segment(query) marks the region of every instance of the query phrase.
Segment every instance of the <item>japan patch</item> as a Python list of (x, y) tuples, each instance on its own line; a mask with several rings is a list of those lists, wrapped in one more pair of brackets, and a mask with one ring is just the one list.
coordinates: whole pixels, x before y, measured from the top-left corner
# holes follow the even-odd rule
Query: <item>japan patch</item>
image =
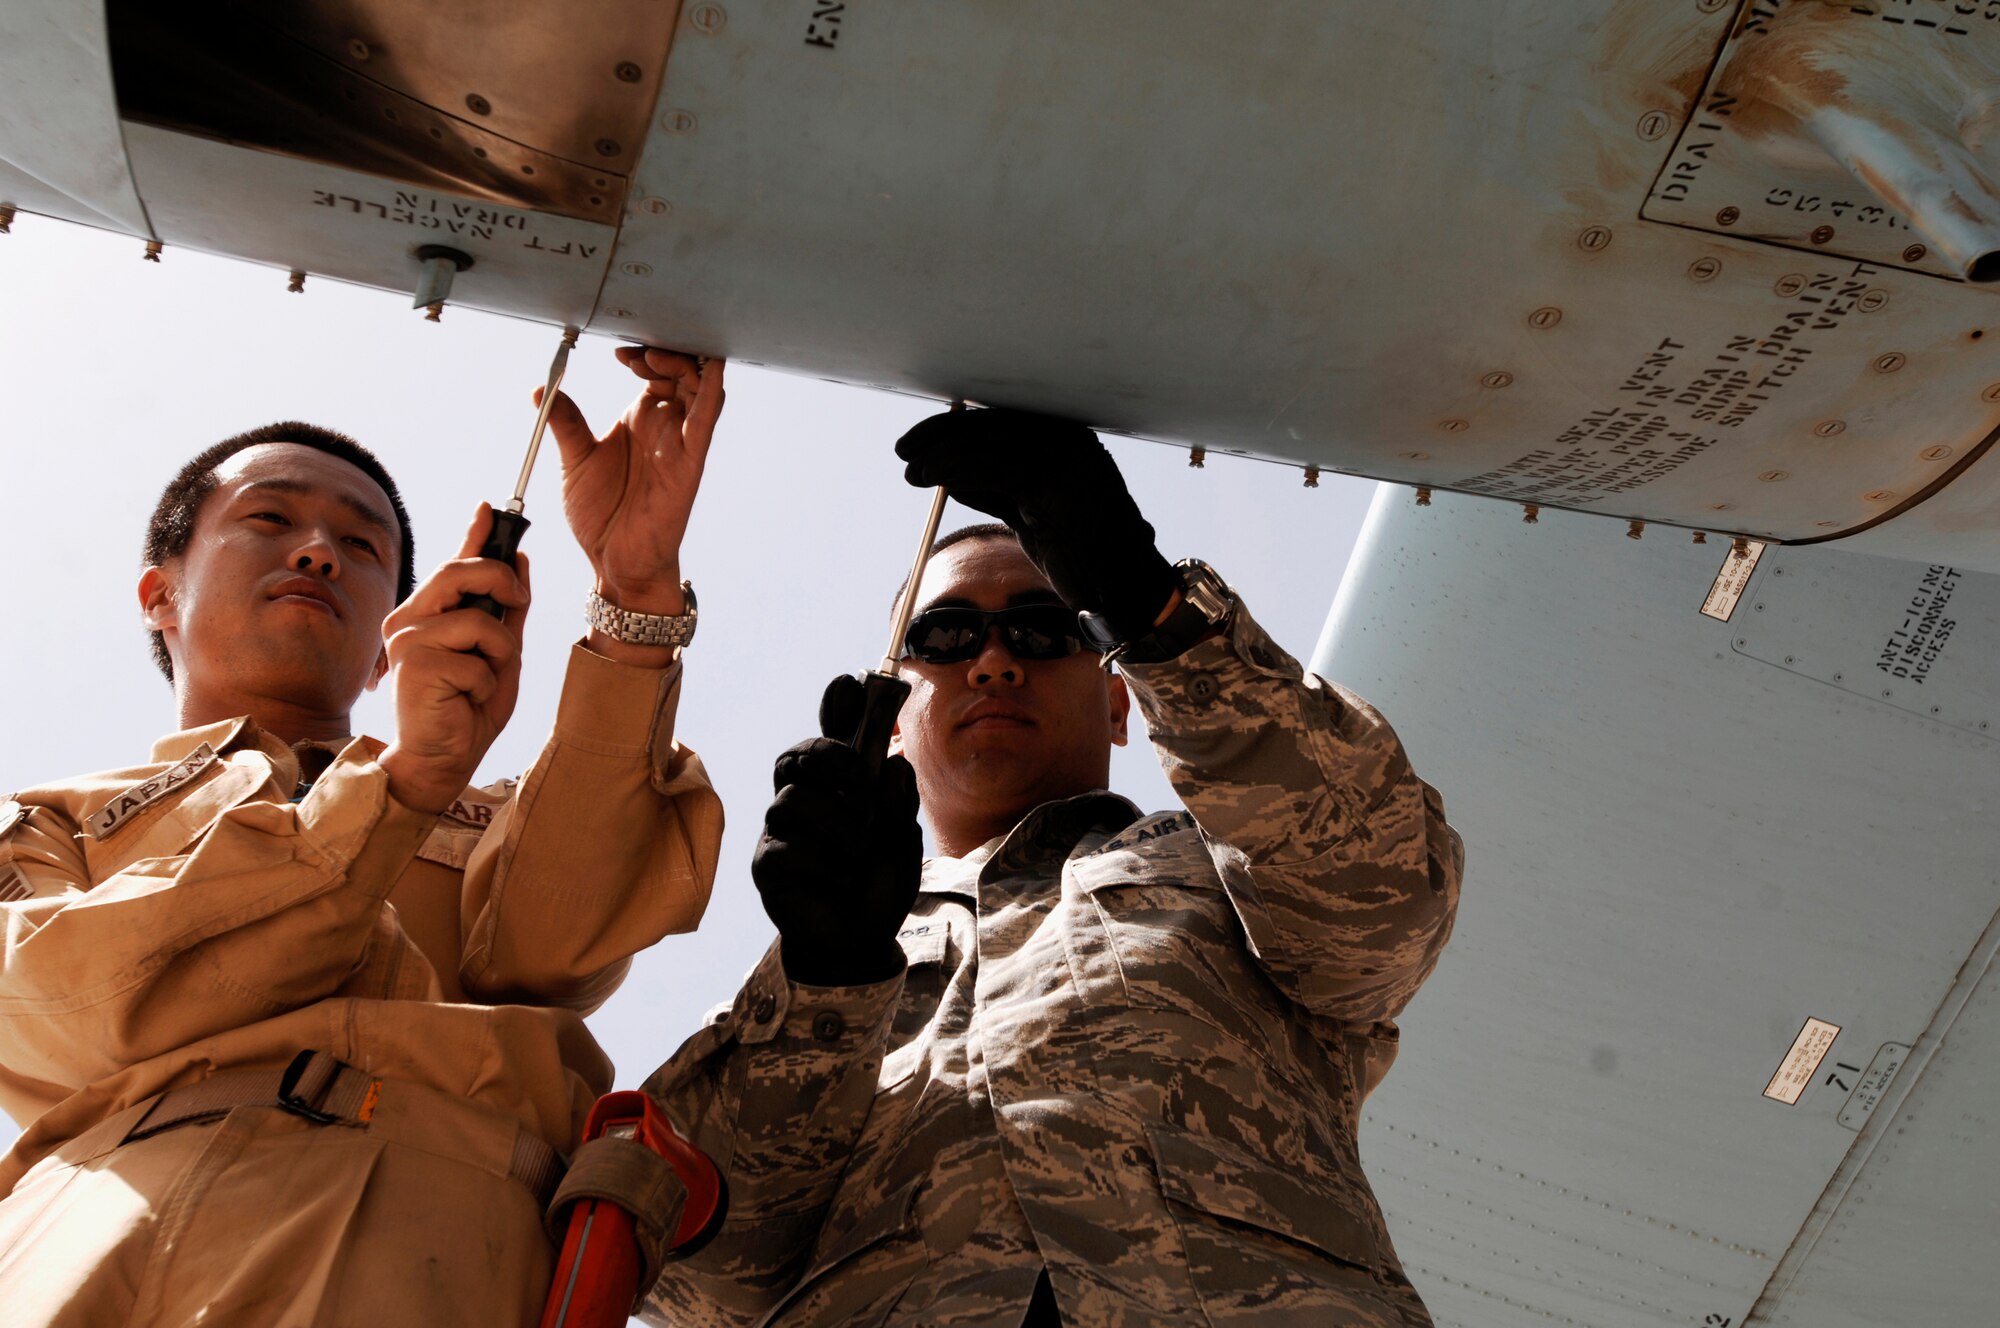
[(86, 829), (91, 837), (101, 841), (111, 836), (147, 808), (168, 794), (186, 786), (219, 761), (218, 756), (209, 744), (204, 743), (189, 756), (162, 774), (127, 789), (116, 795), (99, 811), (86, 820)]

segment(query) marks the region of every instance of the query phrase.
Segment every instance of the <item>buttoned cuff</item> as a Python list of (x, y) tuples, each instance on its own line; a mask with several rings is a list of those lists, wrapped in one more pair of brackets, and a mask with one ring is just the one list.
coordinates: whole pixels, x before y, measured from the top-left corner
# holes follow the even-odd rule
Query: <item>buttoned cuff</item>
[(417, 811), (401, 803), (390, 793), (388, 776), (378, 763), (384, 744), (366, 737), (355, 739), (321, 776), (299, 808), (300, 824), (310, 835), (347, 857), (346, 886), (378, 899), (387, 898), (437, 823), (437, 814)]
[(786, 977), (781, 960), (781, 943), (775, 940), (740, 992), (729, 1016), (737, 1041), (750, 1046), (780, 1040), (809, 1045), (831, 1052), (852, 1051), (886, 1031), (900, 994), (904, 976), (902, 969), (890, 978), (866, 985), (812, 986), (794, 982)]
[(1150, 723), (1163, 716), (1198, 721), (1222, 700), (1247, 688), (1268, 687), (1271, 682), (1296, 683), (1305, 675), (1297, 660), (1279, 646), (1255, 620), (1234, 590), (1228, 631), (1199, 642), (1171, 660), (1142, 663), (1118, 663)]
[(649, 668), (606, 659), (580, 642), (573, 645), (558, 708), (554, 731), (555, 740), (609, 755), (642, 755), (647, 759), (655, 786), (664, 789), (687, 753), (673, 741), (683, 664), (678, 659), (664, 668)]

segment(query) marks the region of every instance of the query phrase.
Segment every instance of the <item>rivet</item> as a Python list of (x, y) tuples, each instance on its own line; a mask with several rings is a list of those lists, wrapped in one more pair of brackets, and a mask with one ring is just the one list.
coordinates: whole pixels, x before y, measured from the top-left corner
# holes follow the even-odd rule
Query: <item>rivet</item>
[(1432, 489), (1428, 486), (1418, 486), (1415, 491), (1415, 504), (1419, 507), (1429, 507), (1432, 502)]
[(1726, 206), (1718, 211), (1716, 218), (1717, 223), (1724, 226), (1733, 225), (1739, 218), (1741, 214), (1739, 208), (1734, 206)]
[(1882, 489), (1868, 491), (1862, 495), (1864, 501), (1879, 503), (1891, 501), (1898, 495), (1893, 491)]
[(619, 63), (614, 70), (615, 77), (620, 81), (631, 83), (639, 83), (643, 77), (643, 70), (637, 63), (627, 61)]
[(1513, 383), (1514, 377), (1510, 372), (1502, 370), (1496, 370), (1483, 375), (1480, 382), (1483, 387), (1494, 389), (1505, 388)]
[(161, 255), (163, 251), (163, 243), (157, 240), (150, 240), (146, 242), (144, 253), (144, 261), (157, 263), (161, 261)]
[(1759, 473), (1757, 477), (1760, 481), (1768, 483), (1781, 482), (1789, 478), (1789, 472), (1779, 469), (1774, 469)]
[(1781, 297), (1789, 298), (1798, 294), (1804, 290), (1807, 284), (1806, 279), (1802, 274), (1792, 273), (1781, 276), (1774, 284), (1773, 291)]
[(1671, 125), (1671, 117), (1667, 112), (1655, 109), (1647, 111), (1639, 119), (1636, 126), (1637, 132), (1642, 141), (1656, 141), (1666, 134)]
[(1580, 233), (1577, 240), (1578, 247), (1588, 252), (1596, 252), (1607, 248), (1612, 239), (1612, 233), (1608, 228), (1601, 226), (1590, 226)]
[(1995, 383), (1990, 385), (1981, 392), (1981, 400), (1991, 403), (2000, 403), (2000, 383)]
[(1538, 524), (1540, 508), (1538, 504), (1523, 504), (1523, 523), (1530, 524)]
[(661, 116), (661, 125), (666, 132), (674, 134), (684, 134), (692, 132), (698, 127), (698, 118), (691, 112), (684, 109), (672, 109)]
[(1693, 534), (1692, 543), (1698, 545), (1705, 545), (1707, 541), (1706, 532), (1697, 530)]
[(641, 278), (652, 276), (654, 270), (650, 265), (639, 261), (629, 261), (621, 265), (621, 271), (630, 276)]
[(289, 274), (287, 290), (291, 293), (303, 293), (307, 274), (303, 270), (292, 269)]
[(1304, 488), (1315, 488), (1319, 487), (1320, 469), (1317, 465), (1307, 465), (1304, 471)]
[(1188, 465), (1192, 468), (1204, 468), (1206, 453), (1205, 448), (1197, 446), (1191, 448), (1188, 455)]
[(1687, 270), (1688, 277), (1697, 282), (1706, 282), (1715, 278), (1721, 272), (1721, 261), (1713, 257), (1704, 257), (1694, 261)]
[(1534, 310), (1528, 317), (1529, 326), (1539, 329), (1551, 328), (1560, 322), (1563, 315), (1559, 307), (1547, 306)]
[(1914, 263), (1923, 259), (1928, 252), (1925, 245), (1917, 243), (1906, 247), (1902, 253), (1902, 257), (1905, 262)]
[(0, 205), (0, 234), (6, 234), (11, 233), (11, 226), (17, 215), (16, 207), (12, 205)]
[(490, 102), (484, 97), (475, 93), (467, 95), (465, 99), (466, 106), (475, 114), (482, 116), (490, 115), (492, 108)]
[(1919, 458), (1928, 461), (1937, 461), (1949, 458), (1953, 453), (1953, 448), (1943, 445), (1937, 445), (1920, 450)]
[(1888, 352), (1876, 358), (1872, 366), (1878, 373), (1892, 373), (1897, 371), (1907, 363), (1906, 356), (1899, 352)]
[(1856, 308), (1862, 313), (1872, 313), (1885, 306), (1889, 299), (1889, 292), (1880, 288), (1871, 288), (1863, 293), (1856, 303)]
[(1469, 422), (1461, 418), (1449, 418), (1440, 422), (1438, 426), (1440, 430), (1449, 433), (1465, 432), (1469, 427)]
[(1825, 244), (1833, 239), (1835, 232), (1833, 226), (1823, 224), (1813, 229), (1809, 234), (1810, 241), (1815, 244)]
[(673, 206), (666, 200), (655, 197), (648, 197), (641, 200), (638, 205), (641, 211), (653, 216), (664, 216), (670, 214)]
[(1642, 540), (1646, 522), (1639, 519), (1633, 519), (1628, 523), (1627, 537), (1634, 540)]
[(594, 143), (594, 150), (600, 155), (606, 157), (614, 157), (619, 155), (622, 149), (618, 141), (607, 138), (601, 138)]
[(438, 301), (427, 306), (425, 321), (436, 323), (441, 321), (441, 313), (444, 306), (443, 301)]
[(690, 13), (690, 25), (705, 35), (714, 35), (726, 28), (727, 20), (726, 12), (721, 5), (711, 3), (697, 4)]
[(1829, 419), (1815, 425), (1812, 431), (1816, 436), (1825, 437), (1835, 436), (1845, 431), (1846, 427), (1845, 422), (1837, 419)]
[(364, 62), (369, 60), (372, 53), (368, 43), (357, 37), (349, 40), (347, 44), (348, 53), (355, 61)]

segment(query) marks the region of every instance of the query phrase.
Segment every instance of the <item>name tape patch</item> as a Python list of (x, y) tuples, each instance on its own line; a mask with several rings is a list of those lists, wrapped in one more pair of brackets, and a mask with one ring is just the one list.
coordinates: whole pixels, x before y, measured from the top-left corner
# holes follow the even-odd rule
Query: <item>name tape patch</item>
[(88, 818), (86, 828), (93, 838), (101, 840), (109, 837), (158, 800), (188, 784), (218, 762), (218, 756), (209, 744), (204, 743), (186, 758), (162, 774), (127, 789), (113, 797), (103, 809)]

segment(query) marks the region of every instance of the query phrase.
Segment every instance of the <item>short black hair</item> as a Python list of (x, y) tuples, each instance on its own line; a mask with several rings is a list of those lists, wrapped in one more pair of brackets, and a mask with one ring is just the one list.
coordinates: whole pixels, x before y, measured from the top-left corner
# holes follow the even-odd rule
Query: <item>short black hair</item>
[[(191, 542), (200, 508), (217, 486), (216, 469), (230, 457), (253, 446), (269, 443), (290, 443), (317, 450), (353, 465), (377, 484), (390, 501), (400, 536), (397, 600), (407, 599), (414, 587), (414, 543), (408, 514), (395, 482), (373, 453), (345, 434), (300, 421), (281, 421), (241, 433), (208, 447), (184, 464), (160, 495), (147, 526), (141, 567), (157, 566), (184, 553)], [(150, 633), (153, 660), (169, 681), (173, 680), (172, 662), (160, 631)]]
[[(964, 526), (936, 538), (930, 547), (927, 559), (957, 544), (977, 539), (1001, 538), (1018, 542), (1018, 534), (1004, 523), (988, 521)], [(892, 616), (900, 605), (903, 595), (909, 588), (909, 574), (905, 573), (890, 606)]]

